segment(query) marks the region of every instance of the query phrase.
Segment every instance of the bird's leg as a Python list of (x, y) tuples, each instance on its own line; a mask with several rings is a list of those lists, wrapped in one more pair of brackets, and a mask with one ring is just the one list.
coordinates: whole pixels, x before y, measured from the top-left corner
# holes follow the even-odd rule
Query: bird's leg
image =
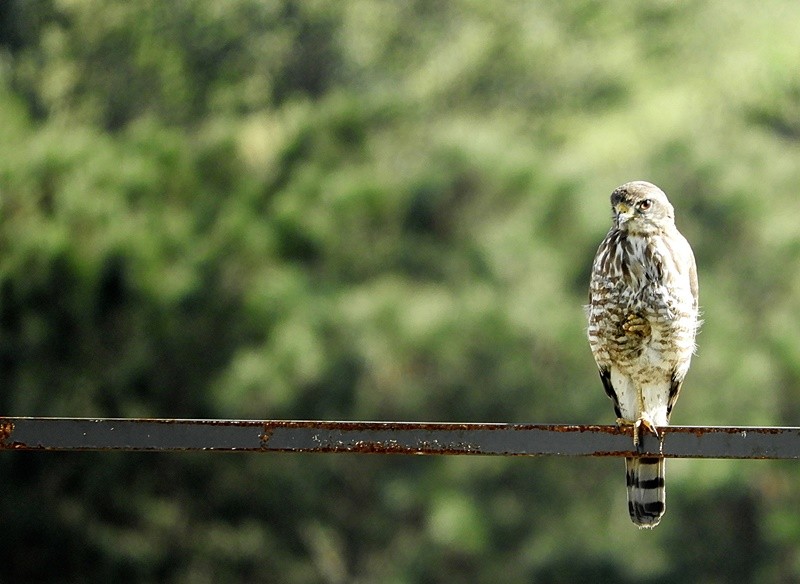
[(651, 335), (651, 326), (649, 320), (639, 314), (633, 313), (629, 313), (625, 320), (621, 325), (624, 332), (629, 335), (634, 335), (645, 338)]
[(637, 420), (630, 420), (622, 417), (617, 418), (616, 422), (619, 427), (626, 426), (632, 426), (633, 434), (633, 442), (634, 446), (638, 451), (641, 441), (641, 437), (642, 427), (654, 434), (656, 438), (660, 438), (656, 425), (647, 414), (642, 414)]
[(620, 417), (616, 419), (617, 426), (620, 427), (628, 426), (632, 427), (633, 435), (633, 442), (634, 446), (638, 451), (639, 441), (639, 427), (641, 424), (641, 420), (631, 420), (624, 418)]

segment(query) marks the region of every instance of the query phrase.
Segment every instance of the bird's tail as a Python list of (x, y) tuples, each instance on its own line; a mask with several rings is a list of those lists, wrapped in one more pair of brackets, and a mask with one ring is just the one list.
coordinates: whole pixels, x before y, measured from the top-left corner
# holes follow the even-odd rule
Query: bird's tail
[(656, 457), (642, 457), (640, 458), (626, 458), (626, 473), (629, 511), (632, 522), (641, 528), (652, 528), (657, 525), (665, 511), (665, 459)]

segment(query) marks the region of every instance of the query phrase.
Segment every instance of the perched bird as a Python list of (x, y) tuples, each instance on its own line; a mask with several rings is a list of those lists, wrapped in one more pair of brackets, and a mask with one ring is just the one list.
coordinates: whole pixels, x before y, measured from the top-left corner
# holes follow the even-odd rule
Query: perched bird
[[(633, 425), (634, 446), (638, 448), (640, 432), (645, 429), (658, 436), (658, 428), (667, 425), (695, 349), (695, 337), (699, 324), (697, 270), (692, 248), (675, 226), (673, 207), (662, 190), (647, 181), (633, 181), (618, 187), (611, 195), (613, 219), (612, 227), (600, 245), (593, 263), (588, 306), (588, 339), (606, 393), (613, 401), (618, 425)], [(658, 524), (665, 510), (665, 462), (663, 457), (625, 458), (629, 510), (632, 521), (639, 527), (653, 528)]]

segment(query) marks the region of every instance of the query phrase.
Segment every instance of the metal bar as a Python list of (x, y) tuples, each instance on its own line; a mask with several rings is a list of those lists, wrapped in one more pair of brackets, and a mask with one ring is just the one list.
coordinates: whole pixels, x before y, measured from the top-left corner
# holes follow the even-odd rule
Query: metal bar
[(53, 451), (235, 451), (268, 452), (387, 453), (434, 455), (444, 454), (526, 456), (654, 456), (695, 458), (800, 459), (800, 427), (709, 427), (675, 426), (661, 429), (661, 440), (650, 434), (644, 436), (638, 451), (633, 448), (631, 429), (602, 425), (567, 425), (468, 423), (365, 422), (150, 419), (110, 419), (8, 417), (0, 419), (0, 450)]

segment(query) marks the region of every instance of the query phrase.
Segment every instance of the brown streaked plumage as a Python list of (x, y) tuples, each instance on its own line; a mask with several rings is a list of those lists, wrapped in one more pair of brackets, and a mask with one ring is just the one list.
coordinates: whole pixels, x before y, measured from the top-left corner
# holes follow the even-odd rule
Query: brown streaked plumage
[[(634, 442), (637, 446), (641, 425), (657, 434), (657, 428), (668, 425), (671, 412), (690, 364), (695, 347), (695, 335), (699, 325), (697, 271), (691, 247), (675, 226), (673, 208), (662, 190), (647, 181), (633, 181), (618, 187), (611, 195), (613, 224), (599, 248), (593, 264), (588, 307), (588, 337), (606, 394), (613, 400), (618, 423), (634, 425)], [(640, 527), (655, 527), (665, 511), (664, 458), (626, 458), (626, 469), (629, 509), (632, 521)]]

